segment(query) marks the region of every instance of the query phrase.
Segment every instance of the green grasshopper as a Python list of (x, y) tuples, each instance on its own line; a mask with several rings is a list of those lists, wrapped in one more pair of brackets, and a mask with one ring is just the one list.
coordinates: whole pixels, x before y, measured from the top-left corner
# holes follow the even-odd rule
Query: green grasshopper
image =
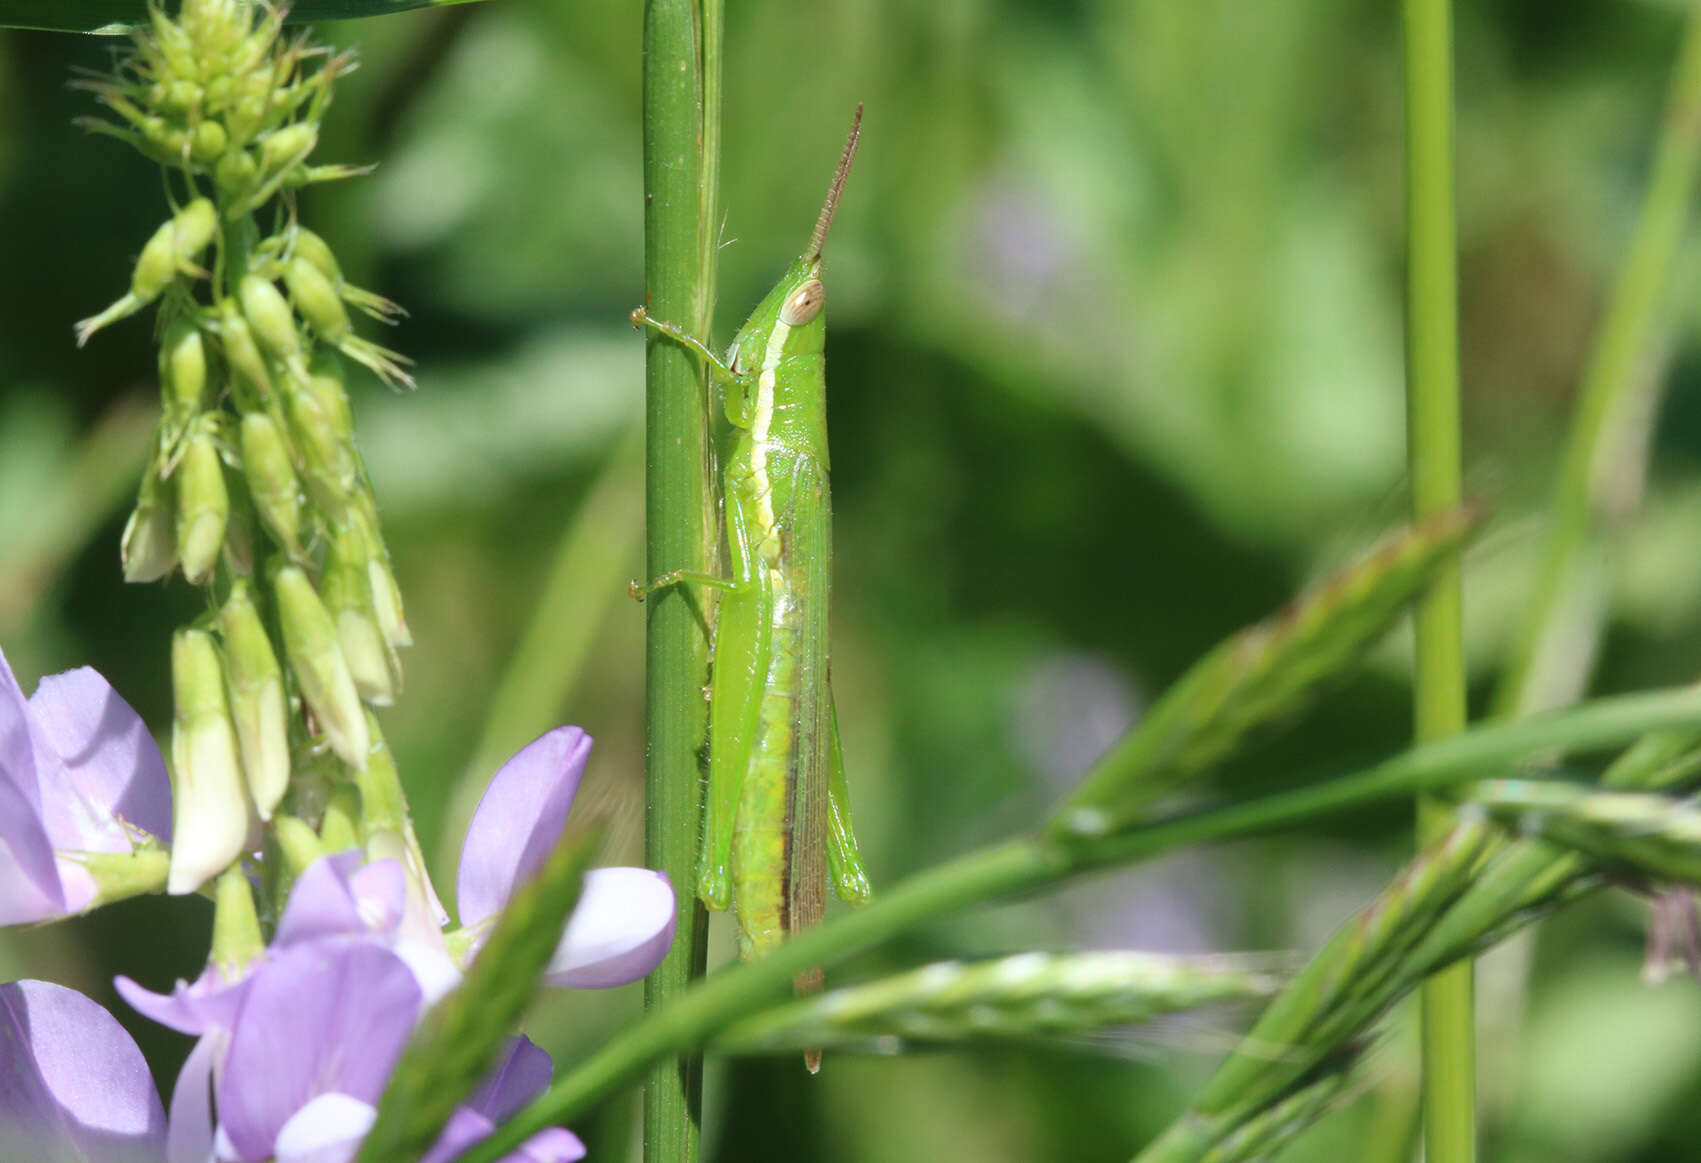
[[(699, 356), (723, 390), (731, 440), (722, 461), (721, 499), (730, 578), (680, 570), (656, 579), (634, 595), (688, 581), (720, 588), (710, 688), (709, 778), (698, 894), (710, 910), (736, 905), (741, 957), (752, 960), (823, 917), (828, 873), (840, 898), (860, 904), (870, 892), (852, 832), (842, 753), (829, 685), (828, 621), (831, 533), (825, 400), (822, 250), (857, 147), (862, 111), (860, 107), (808, 247), (740, 328), (723, 362), (701, 341), (636, 309), (634, 326), (647, 325)], [(821, 988), (820, 968), (798, 975), (799, 993)]]

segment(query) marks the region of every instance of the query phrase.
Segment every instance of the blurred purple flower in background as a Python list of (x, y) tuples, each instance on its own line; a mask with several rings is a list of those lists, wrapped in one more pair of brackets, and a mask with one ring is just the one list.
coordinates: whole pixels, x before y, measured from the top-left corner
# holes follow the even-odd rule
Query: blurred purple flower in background
[(172, 815), (170, 783), (162, 755), (139, 716), (96, 671), (85, 667), (45, 678), (27, 701), (4, 655), (0, 651), (0, 925), (36, 922), (79, 912), (94, 903), (97, 885), (75, 853), (127, 853), (149, 836), (169, 844)]

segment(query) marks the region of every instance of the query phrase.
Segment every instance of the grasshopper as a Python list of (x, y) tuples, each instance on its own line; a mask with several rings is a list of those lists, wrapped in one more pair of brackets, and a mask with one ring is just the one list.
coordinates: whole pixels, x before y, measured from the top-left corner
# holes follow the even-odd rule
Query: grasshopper
[[(636, 308), (633, 326), (648, 326), (697, 355), (723, 390), (731, 443), (722, 460), (720, 497), (730, 578), (680, 570), (657, 578), (633, 596), (687, 581), (721, 589), (712, 654), (709, 741), (709, 782), (697, 893), (710, 910), (736, 909), (741, 957), (752, 960), (823, 917), (828, 876), (841, 899), (861, 903), (870, 891), (852, 831), (843, 759), (829, 683), (828, 617), (831, 551), (831, 520), (825, 411), (823, 249), (858, 143), (862, 110), (860, 106), (808, 247), (748, 318), (722, 360), (702, 341)], [(796, 979), (798, 993), (820, 990), (823, 976), (817, 966)], [(811, 1072), (819, 1067), (818, 1051), (806, 1058)]]

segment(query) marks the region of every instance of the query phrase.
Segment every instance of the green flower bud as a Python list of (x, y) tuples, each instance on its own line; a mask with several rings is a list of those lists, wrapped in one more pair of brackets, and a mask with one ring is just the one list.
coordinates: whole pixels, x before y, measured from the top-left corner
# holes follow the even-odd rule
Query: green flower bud
[(230, 505), (221, 463), (214, 439), (204, 425), (190, 437), (176, 470), (177, 492), (177, 550), (187, 581), (198, 584), (210, 576), (223, 543)]
[(216, 885), (213, 931), (209, 960), (223, 972), (229, 981), (239, 980), (244, 968), (258, 958), (265, 946), (260, 927), (252, 889), (247, 874), (239, 867), (231, 867), (221, 874)]
[(182, 78), (199, 79), (199, 63), (193, 42), (184, 29), (172, 22), (161, 7), (150, 6), (149, 12), (153, 35), (152, 42), (161, 58), (171, 71)]
[(280, 822), (286, 815), (296, 817), (315, 826), (322, 818), (334, 788), (350, 779), (353, 771), (317, 739), (295, 748), (292, 757), (292, 773), (289, 790), (285, 799), (285, 810), (275, 818)]
[(448, 917), (426, 872), (426, 864), (412, 822), (396, 765), (374, 714), (368, 710), (367, 721), (373, 744), (369, 763), (365, 771), (356, 774), (355, 780), (362, 794), (363, 821), (367, 835), (369, 859), (380, 859), (379, 851), (399, 857), (410, 872), (410, 882), (416, 878), (421, 889), (423, 912), (432, 918), (431, 930), (435, 931), (447, 923)]
[(142, 306), (159, 296), (177, 275), (179, 266), (175, 247), (177, 232), (175, 220), (170, 220), (160, 226), (144, 246), (132, 274), (130, 295)]
[(246, 848), (250, 817), (235, 732), (228, 713), (222, 667), (212, 636), (204, 630), (179, 630), (173, 638), (172, 669), (176, 710), (172, 742), (174, 815), (172, 853), (166, 891), (176, 895), (194, 891), (207, 880), (230, 866)]
[(346, 429), (324, 405), (325, 393), (314, 390), (309, 378), (287, 384), (287, 401), (290, 430), (301, 453), (309, 484), (325, 508), (335, 510), (342, 508), (358, 485), (358, 466), (345, 434)]
[(367, 566), (370, 553), (362, 521), (356, 518), (334, 530), (327, 555), (323, 580), (325, 606), (335, 621), (342, 652), (360, 695), (371, 703), (382, 706), (392, 704), (400, 683), (400, 665), (384, 636), (375, 611)]
[(217, 213), (209, 199), (199, 198), (191, 202), (173, 218), (160, 227), (144, 246), (133, 273), (130, 291), (98, 314), (78, 322), (75, 329), (80, 347), (97, 331), (115, 321), (127, 317), (157, 299), (179, 274), (198, 272), (194, 261), (211, 241), (217, 227)]
[(367, 764), (370, 739), (359, 695), (339, 645), (336, 626), (306, 574), (298, 566), (287, 565), (277, 570), (274, 580), (286, 654), (301, 691), (335, 753), (354, 768), (363, 769)]
[(333, 853), (361, 847), (360, 831), (362, 814), (362, 803), (359, 789), (353, 784), (344, 782), (334, 787), (326, 807), (319, 834), (325, 849)]
[(234, 201), (239, 200), (252, 193), (258, 180), (259, 166), (252, 153), (242, 148), (230, 148), (219, 158), (214, 168), (214, 180), (220, 192)]
[(176, 270), (188, 272), (193, 270), (195, 261), (211, 242), (217, 231), (218, 221), (217, 212), (211, 201), (205, 198), (197, 198), (184, 207), (170, 222), (172, 255)]
[[(309, 123), (299, 122), (278, 129), (266, 135), (260, 142), (261, 168), (269, 176), (278, 175), (299, 164), (310, 153), (317, 143), (317, 128)], [(262, 118), (264, 104), (262, 100)]]
[(203, 90), (207, 108), (216, 111), (226, 109), (233, 99), (234, 81), (228, 73), (215, 76), (207, 80)]
[(252, 574), (255, 558), (255, 545), (257, 534), (253, 517), (254, 505), (243, 478), (239, 476), (226, 477), (226, 485), (232, 500), (225, 528), (223, 550), (226, 562), (234, 573), (244, 577)]
[(121, 557), (126, 582), (151, 582), (168, 574), (176, 560), (176, 538), (169, 482), (163, 479), (157, 458), (148, 468), (140, 488), (137, 504), (128, 519), (121, 541)]
[[(264, 96), (247, 93), (243, 93), (236, 98), (225, 116), (227, 130), (234, 143), (250, 143), (263, 128), (268, 111), (268, 103)], [(263, 168), (267, 165), (263, 141), (261, 163)]]
[(227, 362), (236, 373), (240, 384), (250, 389), (249, 399), (242, 402), (245, 410), (259, 410), (272, 396), (272, 383), (265, 359), (248, 324), (232, 301), (226, 300), (221, 306), (221, 317), (219, 328), (221, 343)]
[(159, 372), (167, 430), (179, 433), (186, 429), (202, 409), (207, 376), (205, 351), (199, 329), (193, 319), (181, 315), (168, 326), (162, 339), (159, 360)]
[(377, 545), (369, 558), (367, 565), (375, 613), (386, 641), (394, 650), (412, 645), (411, 632), (406, 624), (401, 594), (386, 549)]
[(327, 854), (328, 850), (309, 824), (294, 816), (279, 816), (274, 822), (274, 833), (286, 864), (293, 876), (298, 876), (319, 858)]
[(293, 303), (302, 316), (326, 342), (335, 345), (340, 344), (351, 332), (349, 316), (334, 284), (319, 268), (298, 254), (286, 265), (284, 275)]
[(331, 249), (321, 236), (303, 227), (297, 227), (293, 247), (295, 256), (305, 260), (316, 268), (335, 285), (340, 285), (343, 279), (340, 267)]
[(243, 314), (263, 346), (273, 354), (294, 366), (304, 363), (304, 354), (293, 311), (277, 287), (269, 280), (251, 273), (241, 279), (239, 291)]
[(220, 123), (210, 120), (203, 120), (196, 125), (189, 139), (189, 151), (191, 158), (204, 165), (214, 164), (225, 153), (228, 143), (226, 131)]
[(315, 355), (310, 365), (310, 375), (306, 384), (306, 390), (339, 438), (346, 443), (352, 443), (353, 429), (352, 411), (344, 383), (342, 364), (332, 352), (320, 350)]
[(269, 820), (288, 787), (290, 772), (287, 702), (280, 668), (247, 581), (237, 580), (218, 617), (224, 643), (229, 702), (251, 797), (261, 819)]
[[(406, 313), (398, 304), (374, 293), (346, 283), (336, 258), (328, 245), (319, 235), (297, 226), (292, 246), (294, 257), (305, 261), (326, 278), (337, 295), (345, 302), (351, 304), (380, 321), (391, 322)], [(298, 298), (297, 307), (302, 309)]]
[(240, 442), (245, 476), (259, 513), (273, 536), (292, 558), (300, 556), (299, 538), (301, 493), (300, 486), (282, 433), (269, 415), (259, 412), (243, 414), (240, 427)]

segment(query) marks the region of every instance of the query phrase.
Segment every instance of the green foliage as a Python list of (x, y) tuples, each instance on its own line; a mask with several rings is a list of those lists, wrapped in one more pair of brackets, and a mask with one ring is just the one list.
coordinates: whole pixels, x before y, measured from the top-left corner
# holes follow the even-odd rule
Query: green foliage
[[(837, 535), (833, 658), (853, 796), (876, 887), (1030, 823), (1208, 647), (1277, 606), (1306, 577), (1399, 518), (1398, 60), (1387, 6), (1352, 0), (1284, 4), (913, 5), (734, 5), (730, 14), (722, 328), (770, 282), (814, 208), (845, 115), (867, 100), (866, 181), (836, 227), (829, 376)], [(304, 191), (299, 201), (351, 280), (409, 302), (398, 344), (421, 358), (422, 393), (402, 401), (354, 366), (346, 381), (417, 637), (406, 696), (384, 716), (434, 870), (447, 869), (481, 782), (513, 745), (566, 718), (597, 734), (600, 760), (582, 792), (609, 811), (614, 859), (637, 863), (641, 613), (619, 596), (640, 561), (635, 471), (611, 459), (638, 412), (641, 351), (625, 317), (641, 297), (637, 8), (512, 1), (327, 29), (363, 51), (321, 130), (328, 155), (382, 163), (372, 182)], [(1630, 230), (1678, 17), (1660, 5), (1505, 6), (1459, 7), (1467, 472), (1500, 520), (1467, 569), (1468, 657), (1479, 694), (1532, 593), (1532, 505), (1545, 501), (1586, 335)], [(94, 661), (156, 726), (171, 718), (157, 666), (168, 626), (205, 608), (187, 587), (123, 587), (110, 558), (152, 422), (132, 393), (154, 356), (139, 320), (76, 354), (65, 325), (111, 296), (161, 216), (156, 172), (63, 134), (88, 99), (60, 88), (68, 66), (104, 67), (110, 41), (4, 33), (0, 260), (23, 277), (0, 289), (0, 639), (24, 677)], [(1120, 1159), (1186, 1104), (1220, 1042), (1195, 1036), (1133, 1062), (1059, 1052), (948, 1054), (869, 1064), (845, 1055), (808, 1089), (795, 1062), (727, 1062), (713, 1158)], [(1483, 1109), (1505, 1163), (1663, 1163), (1690, 1148), (1699, 1063), (1670, 1032), (1693, 1022), (1686, 986), (1643, 990), (1638, 905), (1603, 894), (1549, 925), (1486, 1020)], [(845, 982), (1023, 947), (1314, 948), (1321, 933), (1374, 894), (1410, 849), (1406, 812), (1390, 806), (917, 931), (841, 971)], [(1696, 556), (1685, 551), (1696, 517), (1693, 252), (1685, 242), (1646, 373), (1673, 386), (1646, 461), (1646, 489), (1604, 571), (1596, 691), (1690, 681), (1701, 614)], [(1188, 787), (1236, 802), (1394, 750), (1408, 729), (1404, 640), (1397, 632), (1278, 741), (1235, 751)], [(77, 956), (92, 974), (185, 975), (163, 938), (192, 923), (142, 903), (66, 929), (5, 934), (13, 973), (47, 975)], [(1358, 1159), (1405, 1087), (1406, 1053), (1387, 1041), (1331, 1119), (1287, 1148), (1283, 1163)], [(484, 762), (470, 755), (569, 529), (574, 574), (546, 628), (571, 650), (529, 636), (528, 716)], [(566, 1069), (626, 1025), (635, 997), (558, 999), (527, 1029)], [(617, 1157), (630, 1131), (615, 1104), (573, 1122), (597, 1157)], [(183, 1047), (157, 1034), (146, 1045), (163, 1079)], [(809, 85), (773, 66), (808, 59)]]

